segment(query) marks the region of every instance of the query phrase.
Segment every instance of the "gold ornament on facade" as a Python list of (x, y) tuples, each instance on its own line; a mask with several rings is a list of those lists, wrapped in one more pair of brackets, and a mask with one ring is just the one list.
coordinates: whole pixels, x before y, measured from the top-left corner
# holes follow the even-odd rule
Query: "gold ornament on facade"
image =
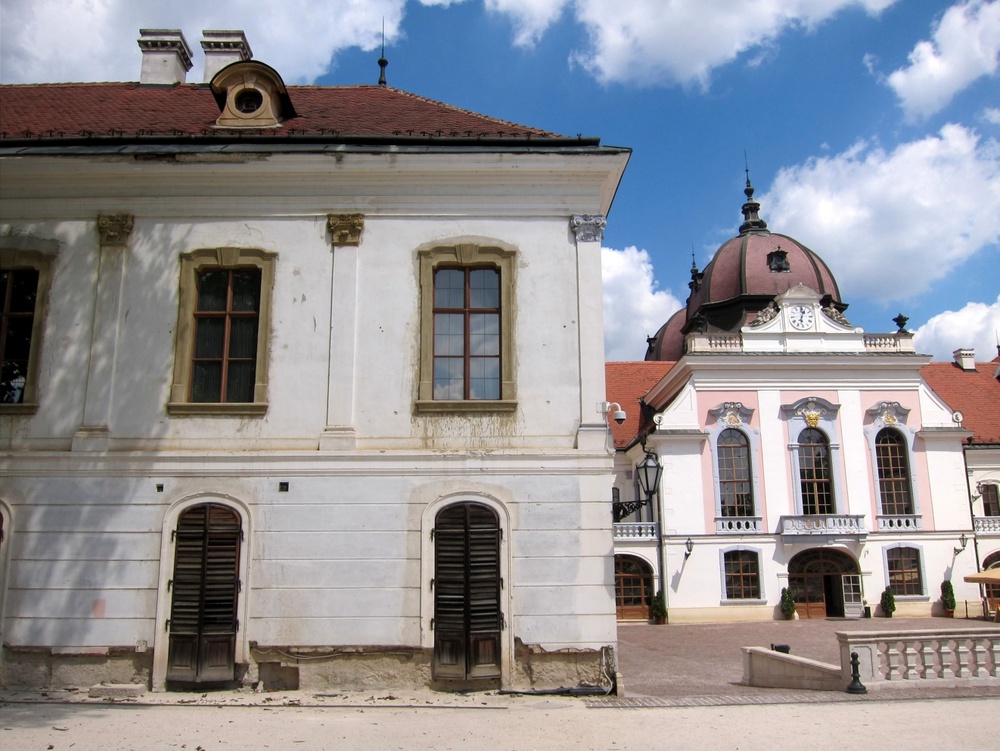
[(338, 215), (330, 214), (327, 218), (327, 228), (330, 233), (332, 246), (358, 246), (364, 226), (364, 214), (342, 214)]
[(99, 214), (97, 221), (97, 228), (100, 238), (101, 245), (122, 246), (127, 244), (134, 225), (134, 218), (132, 214), (120, 213), (118, 214)]

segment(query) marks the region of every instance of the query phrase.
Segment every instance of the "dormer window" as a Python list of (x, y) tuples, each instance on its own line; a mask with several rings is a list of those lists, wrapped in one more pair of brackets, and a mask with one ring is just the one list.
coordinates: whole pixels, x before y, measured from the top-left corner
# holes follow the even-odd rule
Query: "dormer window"
[(273, 68), (255, 60), (241, 60), (222, 68), (211, 80), (211, 89), (222, 112), (215, 122), (217, 126), (225, 128), (259, 128), (278, 127), (284, 121), (296, 115), (283, 80)]
[(774, 273), (790, 271), (790, 266), (787, 257), (787, 252), (779, 248), (767, 255), (767, 260), (770, 271)]

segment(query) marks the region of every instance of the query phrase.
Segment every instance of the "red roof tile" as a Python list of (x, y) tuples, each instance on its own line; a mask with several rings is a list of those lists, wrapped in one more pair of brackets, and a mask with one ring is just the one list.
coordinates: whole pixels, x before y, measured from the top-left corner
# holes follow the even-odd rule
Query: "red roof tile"
[(638, 361), (634, 362), (609, 362), (605, 364), (607, 400), (621, 405), (627, 416), (623, 425), (618, 425), (611, 420), (612, 432), (616, 448), (623, 448), (633, 442), (644, 425), (643, 420), (643, 410), (639, 402), (670, 370), (677, 363), (661, 361)]
[(1000, 444), (1000, 381), (995, 376), (999, 366), (997, 362), (987, 363), (976, 363), (976, 371), (963, 371), (957, 364), (949, 362), (933, 362), (923, 367), (920, 372), (926, 383), (953, 409), (962, 412), (964, 416), (963, 426), (974, 433), (973, 443)]
[[(142, 85), (135, 82), (9, 85), (0, 86), (0, 144), (11, 139), (59, 139), (87, 137), (211, 137), (220, 140), (247, 133), (214, 126), (220, 110), (208, 84), (182, 84), (174, 86)], [(253, 129), (253, 136), (310, 136), (333, 140), (339, 137), (425, 137), (475, 139), (566, 138), (549, 132), (488, 117), (389, 87), (364, 85), (360, 86), (291, 86), (286, 89), (297, 114), (276, 128)]]

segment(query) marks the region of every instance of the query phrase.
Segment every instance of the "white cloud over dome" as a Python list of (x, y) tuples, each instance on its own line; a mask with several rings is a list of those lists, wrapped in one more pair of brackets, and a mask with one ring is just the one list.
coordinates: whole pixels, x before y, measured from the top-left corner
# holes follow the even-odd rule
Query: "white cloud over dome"
[(997, 340), (1000, 335), (1000, 294), (993, 303), (970, 302), (960, 310), (943, 312), (933, 317), (924, 325), (914, 331), (914, 343), (919, 352), (933, 355), (935, 360), (951, 360), (953, 351), (959, 348), (974, 347), (976, 351), (976, 360), (980, 362), (993, 360), (997, 355)]
[(928, 290), (933, 282), (950, 274), (955, 266), (978, 252), (996, 252), (1000, 236), (1000, 144), (960, 125), (949, 124), (936, 133), (886, 151), (864, 140), (840, 154), (813, 158), (803, 164), (781, 169), (768, 193), (760, 197), (762, 214), (772, 229), (793, 236), (817, 251), (836, 272), (845, 299), (862, 296), (890, 302), (910, 299)]
[(646, 251), (630, 246), (621, 251), (602, 247), (603, 295), (605, 331), (605, 360), (610, 361), (627, 361), (642, 360), (647, 348), (646, 337), (654, 334), (683, 304), (668, 291), (658, 289), (649, 255)]
[(898, 96), (902, 107), (910, 120), (927, 117), (944, 109), (955, 95), (983, 76), (995, 76), (1000, 64), (1000, 0), (989, 2), (973, 0), (950, 7), (934, 27), (931, 40), (920, 40), (909, 54), (909, 65), (890, 74), (885, 80)]

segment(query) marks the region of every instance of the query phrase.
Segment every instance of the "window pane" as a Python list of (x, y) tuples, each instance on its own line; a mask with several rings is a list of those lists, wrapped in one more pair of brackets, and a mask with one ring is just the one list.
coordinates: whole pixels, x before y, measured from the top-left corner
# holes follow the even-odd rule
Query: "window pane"
[(498, 314), (470, 314), (470, 355), (489, 356), (498, 356), (500, 351), (499, 318)]
[(200, 318), (196, 320), (195, 358), (222, 358), (224, 353), (225, 319), (220, 317)]
[[(10, 312), (23, 313), (34, 313), (39, 275), (39, 271), (32, 269), (26, 269), (7, 273), (12, 275), (11, 284)], [(0, 285), (0, 291), (4, 287)]]
[(7, 333), (2, 356), (4, 360), (22, 360), (27, 361), (30, 351), (33, 316), (11, 317), (7, 320)]
[(923, 594), (919, 557), (919, 551), (912, 548), (895, 548), (887, 551), (887, 561), (890, 590), (896, 595), (919, 595)]
[(984, 508), (984, 516), (993, 517), (1000, 516), (1000, 494), (998, 494), (998, 486), (994, 484), (985, 484), (980, 487)]
[(193, 366), (191, 402), (209, 402), (213, 403), (221, 401), (221, 383), (222, 363), (217, 361), (196, 361)]
[(914, 513), (911, 498), (908, 464), (905, 441), (897, 431), (890, 429), (882, 429), (876, 437), (876, 459), (879, 482), (879, 488), (883, 514), (894, 515), (898, 514), (902, 515)]
[(254, 389), (255, 361), (245, 361), (229, 362), (225, 402), (254, 402)]
[(258, 327), (258, 321), (257, 317), (249, 318), (235, 318), (231, 319), (229, 351), (229, 358), (244, 358), (255, 359)]
[(465, 299), (465, 272), (460, 269), (442, 269), (435, 272), (434, 279), (434, 307), (439, 308), (463, 308)]
[(0, 403), (15, 404), (22, 402), (27, 373), (27, 361), (4, 360), (0, 366)]
[(475, 269), (470, 271), (470, 308), (476, 309), (491, 308), (499, 308), (499, 273), (492, 269)]
[(223, 270), (210, 270), (199, 273), (198, 282), (198, 311), (226, 311), (227, 292), (229, 276), (228, 272)]
[(261, 273), (259, 269), (241, 269), (233, 271), (233, 290), (232, 311), (257, 311), (259, 308)]
[(499, 358), (470, 358), (470, 399), (500, 399), (500, 385)]
[(464, 399), (464, 380), (463, 369), (464, 363), (463, 359), (443, 358), (435, 358), (434, 365), (434, 377), (433, 394), (435, 399)]
[(464, 317), (460, 314), (435, 314), (434, 356), (456, 356), (461, 357), (464, 353)]

